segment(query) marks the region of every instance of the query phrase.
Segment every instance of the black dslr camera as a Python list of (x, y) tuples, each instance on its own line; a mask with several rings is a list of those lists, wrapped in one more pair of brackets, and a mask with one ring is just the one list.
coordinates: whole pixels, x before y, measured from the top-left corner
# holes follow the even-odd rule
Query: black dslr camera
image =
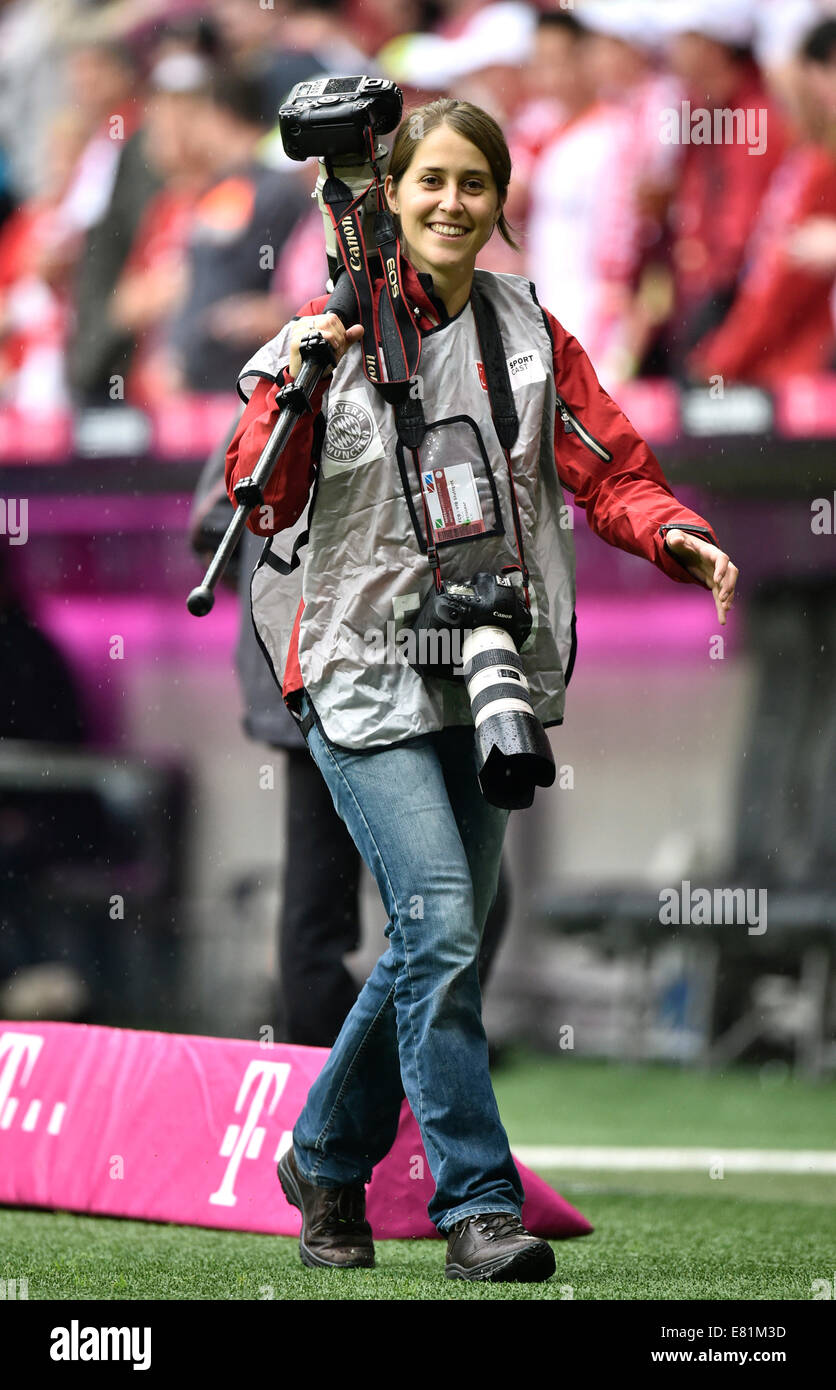
[(411, 664), (421, 676), (465, 680), (474, 721), (479, 784), (487, 801), (504, 809), (521, 809), (532, 805), (535, 787), (553, 785), (556, 773), (553, 756), (546, 733), (534, 712), (519, 647), (529, 638), (533, 619), (521, 591), (508, 575), (479, 572), (467, 581), (442, 583), (440, 590), (432, 589), (411, 626), (419, 647)]
[(376, 248), (375, 220), (378, 209), (378, 178), (381, 185), (388, 165), (389, 149), (376, 137), (397, 127), (402, 114), (403, 98), (401, 90), (391, 81), (376, 76), (320, 77), (296, 84), (279, 110), (279, 127), (284, 150), (290, 158), (300, 162), (314, 156), (320, 161), (315, 193), (323, 218), (328, 266), (333, 285), (341, 256), (330, 214), (324, 199), (325, 184), (331, 175), (340, 180), (359, 198), (368, 189), (363, 205), (363, 235), (366, 248)]
[(368, 157), (367, 130), (374, 135), (392, 130), (400, 121), (403, 103), (402, 93), (394, 82), (382, 78), (358, 76), (354, 77), (324, 77), (296, 84), (279, 110), (279, 125), (283, 146), (289, 158), (298, 161), (325, 155), (338, 162), (341, 156)]

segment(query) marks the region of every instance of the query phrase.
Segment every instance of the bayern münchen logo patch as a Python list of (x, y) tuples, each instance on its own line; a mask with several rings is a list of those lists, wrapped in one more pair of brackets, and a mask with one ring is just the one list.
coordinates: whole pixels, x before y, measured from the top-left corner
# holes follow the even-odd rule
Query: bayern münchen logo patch
[(371, 413), (364, 407), (353, 401), (341, 400), (336, 403), (329, 414), (325, 442), (325, 448), (329, 456), (337, 463), (350, 463), (359, 460), (369, 447), (375, 434), (375, 425)]

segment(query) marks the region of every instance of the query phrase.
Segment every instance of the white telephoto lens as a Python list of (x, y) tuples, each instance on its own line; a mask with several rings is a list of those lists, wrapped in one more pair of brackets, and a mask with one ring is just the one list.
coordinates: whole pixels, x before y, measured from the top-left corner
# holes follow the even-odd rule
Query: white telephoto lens
[(462, 648), (463, 669), (475, 726), (479, 727), (486, 719), (499, 714), (532, 714), (533, 710), (523, 664), (512, 638), (505, 630), (492, 626), (483, 626), (465, 635)]

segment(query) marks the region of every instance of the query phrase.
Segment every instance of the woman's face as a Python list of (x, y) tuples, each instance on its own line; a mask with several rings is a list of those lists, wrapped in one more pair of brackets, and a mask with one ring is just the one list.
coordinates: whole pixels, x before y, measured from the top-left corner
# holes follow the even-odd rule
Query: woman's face
[(403, 242), (407, 258), (416, 270), (427, 271), (448, 280), (472, 272), (478, 253), (490, 238), (501, 211), (502, 203), (487, 159), (479, 148), (443, 123), (416, 145), (411, 162), (397, 187), (387, 175), (385, 189), (390, 209), (400, 215)]

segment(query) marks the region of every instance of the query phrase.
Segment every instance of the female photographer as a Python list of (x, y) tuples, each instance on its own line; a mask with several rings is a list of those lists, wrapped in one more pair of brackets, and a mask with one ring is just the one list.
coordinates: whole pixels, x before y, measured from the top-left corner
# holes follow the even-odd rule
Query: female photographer
[[(281, 628), (288, 584), (267, 548), (253, 577), (253, 618), (289, 706), (296, 712), (334, 802), (378, 884), (388, 914), (387, 945), (352, 1009), (308, 1097), (278, 1171), (285, 1195), (303, 1214), (300, 1254), (308, 1266), (350, 1267), (374, 1264), (372, 1232), (365, 1218), (365, 1184), (394, 1141), (404, 1091), (418, 1123), (435, 1186), (428, 1215), (448, 1240), (445, 1273), (458, 1279), (546, 1280), (556, 1269), (552, 1249), (521, 1226), (523, 1191), (492, 1091), (477, 972), (480, 935), (494, 895), (508, 812), (488, 803), (477, 782), (473, 717), (462, 685), (420, 675), (379, 639), (414, 618), (437, 573), (446, 581), (516, 568), (524, 574), (534, 625), (521, 653), (535, 711), (544, 724), (559, 724), (575, 650), (574, 553), (562, 488), (567, 488), (603, 540), (648, 559), (673, 580), (701, 584), (712, 592), (721, 624), (733, 599), (737, 573), (704, 519), (676, 502), (651, 451), (600, 386), (581, 345), (538, 303), (528, 280), (475, 270), (476, 257), (496, 229), (513, 245), (503, 212), (511, 171), (507, 145), (492, 116), (467, 103), (444, 98), (409, 113), (394, 141), (384, 193), (398, 222), (403, 257), (402, 286), (422, 335), (419, 387), (428, 428), (420, 449), (404, 448), (393, 411), (364, 376), (362, 330), (320, 313), (327, 297), (311, 302), (245, 367), (240, 386), (248, 404), (227, 454), (227, 490), (251, 471), (277, 419), (277, 388), (298, 376), (301, 338), (316, 327), (333, 346), (338, 364), (314, 394), (312, 411), (297, 426), (249, 527), (266, 538), (297, 524), (316, 484), (303, 560), (301, 598), (292, 631)], [(477, 300), (492, 307), (519, 427), (512, 447), (501, 447), (487, 378), (492, 351)]]

